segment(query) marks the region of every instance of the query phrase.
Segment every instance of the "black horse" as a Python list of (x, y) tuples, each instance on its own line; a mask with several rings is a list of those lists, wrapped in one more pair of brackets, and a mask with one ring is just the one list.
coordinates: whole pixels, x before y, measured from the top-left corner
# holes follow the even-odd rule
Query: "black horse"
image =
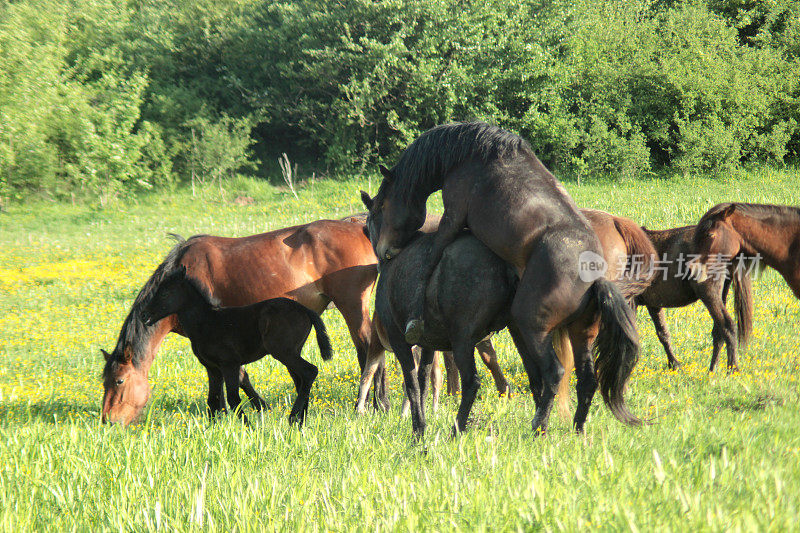
[(297, 397), (290, 413), (289, 422), (302, 424), (308, 408), (310, 390), (318, 372), (317, 367), (301, 357), (301, 351), (313, 325), (322, 358), (328, 361), (332, 356), (331, 344), (324, 324), (317, 314), (295, 301), (285, 298), (273, 298), (249, 306), (218, 308), (203, 285), (186, 275), (186, 267), (180, 266), (164, 279), (143, 311), (144, 322), (149, 325), (176, 313), (183, 332), (190, 339), (193, 352), (207, 370), (209, 381), (208, 404), (209, 414), (212, 418), (225, 407), (222, 391), (224, 381), (229, 407), (246, 420), (240, 410), (239, 383), (241, 366), (256, 361), (268, 353), (286, 366), (296, 386)]
[[(391, 171), (381, 166), (384, 179), (370, 209), (367, 226), (377, 257), (385, 261), (399, 254), (425, 220), (427, 197), (441, 188), (444, 212), (426, 265), (416, 275), (422, 282), (413, 296), (404, 336), (414, 344), (426, 327), (422, 319), (425, 288), (445, 249), (466, 226), (474, 236), (515, 269), (520, 279), (510, 312), (526, 347), (523, 357), (537, 407), (532, 428), (545, 432), (556, 391), (564, 371), (553, 347), (552, 339), (555, 328), (566, 327), (573, 348), (578, 378), (579, 410), (587, 409), (599, 382), (603, 398), (620, 421), (633, 425), (641, 422), (627, 410), (622, 391), (638, 359), (639, 345), (634, 312), (626, 303), (618, 288), (596, 271), (603, 259), (603, 249), (594, 232), (563, 187), (536, 157), (528, 143), (516, 135), (485, 123), (439, 125), (423, 134), (408, 147)], [(597, 352), (597, 376), (593, 367), (592, 348)], [(608, 342), (594, 342), (598, 334)]]
[[(422, 281), (420, 274), (428, 264), (435, 237), (420, 232), (398, 256), (389, 262), (383, 260), (376, 290), (375, 311), (380, 323), (379, 334), (396, 355), (402, 369), (407, 394), (411, 405), (412, 427), (415, 435), (424, 435), (425, 426), (424, 399), (433, 358), (434, 350), (452, 350), (462, 383), (462, 396), (453, 432), (463, 431), (480, 383), (474, 356), (475, 345), (493, 333), (509, 326), (509, 312), (518, 280), (513, 269), (470, 234), (461, 235), (447, 247), (438, 266), (434, 271), (427, 289), (425, 311), (426, 329), (417, 344), (422, 348), (421, 362), (416, 372), (411, 345), (405, 341), (403, 329), (412, 309), (412, 295)], [(374, 362), (368, 359), (365, 369), (367, 373)], [(370, 198), (364, 192), (363, 201), (369, 206)], [(518, 336), (514, 335), (514, 341), (518, 343)], [(369, 385), (362, 380), (362, 387)]]

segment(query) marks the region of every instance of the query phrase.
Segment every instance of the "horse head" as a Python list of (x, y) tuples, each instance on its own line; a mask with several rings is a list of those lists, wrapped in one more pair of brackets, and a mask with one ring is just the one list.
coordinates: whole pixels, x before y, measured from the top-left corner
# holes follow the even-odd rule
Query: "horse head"
[(732, 258), (742, 251), (743, 243), (740, 235), (731, 223), (731, 218), (735, 211), (737, 205), (729, 203), (715, 206), (705, 213), (698, 224), (693, 238), (695, 251), (699, 256), (698, 263), (704, 264), (712, 257), (725, 257)]
[(150, 388), (146, 368), (142, 365), (137, 365), (133, 360), (133, 349), (129, 343), (118, 353), (117, 349), (111, 354), (101, 349), (106, 361), (103, 376), (104, 391), (101, 416), (103, 423), (116, 423), (127, 425), (134, 421), (142, 412), (150, 396)]
[(384, 177), (378, 192), (374, 198), (370, 198), (366, 192), (361, 192), (362, 201), (369, 211), (366, 222), (368, 235), (376, 255), (380, 261), (389, 260), (397, 255), (416, 233), (425, 221), (426, 212), (424, 203), (421, 209), (411, 206), (409, 202), (402, 201), (394, 191), (395, 180), (391, 171), (381, 164), (380, 169)]

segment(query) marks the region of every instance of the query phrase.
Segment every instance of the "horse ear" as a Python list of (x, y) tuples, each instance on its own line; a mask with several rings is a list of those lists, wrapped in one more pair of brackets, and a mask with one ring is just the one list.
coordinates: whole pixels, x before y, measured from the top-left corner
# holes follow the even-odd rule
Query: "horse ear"
[(130, 345), (128, 345), (123, 349), (123, 355), (122, 360), (125, 364), (130, 363), (133, 357), (133, 351)]
[(368, 210), (371, 210), (374, 202), (367, 192), (366, 192), (362, 190), (360, 192), (361, 196), (361, 200)]
[(719, 218), (724, 219), (732, 215), (735, 209), (735, 204), (731, 204), (727, 206), (720, 212)]
[(111, 356), (108, 352), (103, 349), (100, 349), (105, 361), (107, 361), (109, 360)]
[(394, 178), (393, 174), (391, 172), (388, 168), (381, 164), (380, 166), (379, 164), (379, 169), (384, 178), (385, 181), (389, 182), (393, 180)]

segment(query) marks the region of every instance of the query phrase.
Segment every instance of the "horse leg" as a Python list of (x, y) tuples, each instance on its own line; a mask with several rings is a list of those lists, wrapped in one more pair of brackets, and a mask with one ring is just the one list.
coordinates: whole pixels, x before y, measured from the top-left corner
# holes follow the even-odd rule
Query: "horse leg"
[(239, 394), (239, 367), (237, 366), (221, 369), (224, 380), (228, 404), (230, 408), (245, 424), (249, 425), (249, 421), (240, 408), (241, 406), (241, 402)]
[[(373, 327), (372, 333), (368, 347), (365, 365), (362, 372), (359, 386), (358, 399), (356, 406), (356, 412), (363, 415), (366, 411), (365, 403), (369, 393), (370, 387), (376, 372), (379, 368), (385, 366), (385, 351), (377, 333), (377, 327)], [(381, 410), (387, 411), (389, 406), (379, 402), (378, 405)]]
[(421, 400), (420, 389), (418, 378), (418, 373), (415, 369), (414, 358), (412, 354), (411, 346), (397, 338), (391, 338), (391, 344), (402, 370), (406, 392), (409, 401), (412, 421), (412, 431), (415, 436), (419, 438), (424, 435), (426, 425), (424, 409), (424, 404)]
[(665, 351), (668, 359), (668, 367), (671, 369), (676, 369), (681, 366), (682, 363), (676, 358), (672, 349), (670, 335), (666, 325), (664, 308), (649, 307), (648, 305), (647, 309), (655, 328), (657, 336)]
[(502, 371), (498, 364), (496, 352), (492, 344), (490, 339), (484, 339), (476, 345), (477, 350), (485, 365), (489, 370), (494, 380), (497, 389), (500, 395), (505, 395), (510, 398), (511, 392), (511, 388)]
[(453, 351), (446, 351), (442, 353), (445, 368), (447, 383), (447, 395), (456, 395), (460, 390), (460, 380), (458, 370), (454, 358)]
[(709, 372), (715, 370), (723, 343), (726, 347), (728, 372), (738, 372), (737, 347), (737, 337), (734, 322), (720, 296), (721, 292), (719, 282), (713, 280), (710, 282), (698, 284), (698, 295), (712, 317), (714, 324), (712, 331), (713, 347), (712, 357), (709, 368)]
[(209, 366), (205, 366), (207, 372), (209, 383), (209, 387), (207, 401), (208, 414), (209, 418), (213, 420), (216, 417), (217, 413), (224, 410), (223, 383), (223, 376), (219, 369)]
[(473, 404), (480, 386), (480, 379), (477, 372), (474, 355), (475, 347), (467, 342), (460, 341), (453, 346), (454, 357), (458, 368), (463, 388), (461, 399), (459, 406), (453, 431), (454, 436), (465, 431), (467, 426), (468, 418)]
[[(420, 397), (423, 403), (426, 399), (433, 369), (434, 351), (426, 348), (420, 348), (420, 359), (417, 366), (417, 378), (420, 385)], [(438, 398), (434, 398), (434, 410), (437, 399)], [(438, 390), (433, 391), (437, 397), (438, 395)]]
[(533, 251), (528, 260), (528, 265), (521, 277), (511, 308), (511, 313), (515, 327), (527, 349), (527, 357), (531, 360), (525, 365), (533, 386), (534, 381), (530, 375), (531, 367), (536, 367), (541, 384), (540, 391), (534, 391), (534, 398), (538, 397), (537, 407), (532, 424), (534, 432), (545, 433), (559, 383), (564, 374), (564, 369), (559, 361), (552, 342), (553, 330), (576, 311), (590, 285), (576, 280), (571, 269), (578, 264), (577, 257), (571, 257), (571, 250), (561, 250), (561, 244), (544, 243), (541, 247)]
[(440, 352), (434, 352), (433, 357), (433, 362), (430, 368), (430, 377), (432, 392), (432, 411), (434, 412), (438, 409), (439, 399), (443, 381), (443, 375), (441, 367), (441, 359)]
[(593, 397), (598, 387), (598, 382), (594, 367), (592, 355), (592, 347), (599, 331), (599, 318), (593, 313), (585, 313), (586, 317), (570, 326), (569, 331), (569, 336), (573, 351), (577, 381), (576, 387), (577, 393), (577, 406), (573, 422), (573, 426), (576, 432), (583, 433), (585, 424)]
[(309, 404), (310, 391), (318, 374), (318, 370), (316, 366), (302, 358), (300, 352), (299, 351), (292, 353), (283, 353), (273, 354), (274, 358), (284, 364), (292, 377), (295, 384), (297, 395), (294, 403), (290, 411), (289, 420), (290, 425), (296, 423), (301, 427), (305, 419)]
[(418, 343), (424, 331), (424, 323), (423, 318), (425, 302), (425, 291), (429, 281), (444, 252), (445, 248), (452, 243), (460, 232), (466, 226), (467, 214), (465, 200), (448, 204), (451, 208), (445, 208), (428, 257), (428, 262), (424, 265), (419, 278), (423, 282), (417, 284), (411, 298), (411, 308), (410, 319), (406, 322), (405, 335), (406, 342), (412, 345)]
[[(369, 291), (362, 291), (360, 297), (356, 298), (353, 292), (346, 292), (340, 295), (338, 290), (330, 297), (344, 318), (356, 350), (359, 365), (363, 375), (367, 361), (368, 353), (373, 334), (369, 311)], [(374, 390), (373, 403), (374, 409), (388, 410), (389, 404), (387, 393), (384, 359), (378, 359), (378, 366), (372, 373)]]
[(540, 402), (541, 390), (543, 385), (538, 368), (534, 363), (533, 359), (530, 355), (526, 344), (516, 325), (512, 323), (508, 325), (508, 329), (522, 362), (529, 380), (529, 387), (534, 398), (535, 405), (538, 407)]
[[(412, 358), (413, 356), (414, 371), (419, 374), (420, 363), (421, 357), (422, 348), (418, 346), (414, 346), (411, 348)], [(404, 399), (401, 408), (401, 417), (405, 417), (409, 415), (411, 406), (407, 390), (404, 382), (403, 388), (404, 390)], [(421, 398), (424, 400), (424, 397)]]
[(239, 383), (241, 390), (243, 390), (248, 398), (252, 406), (259, 412), (267, 407), (265, 400), (259, 395), (252, 385), (249, 379), (249, 376), (244, 367), (240, 367), (239, 376)]

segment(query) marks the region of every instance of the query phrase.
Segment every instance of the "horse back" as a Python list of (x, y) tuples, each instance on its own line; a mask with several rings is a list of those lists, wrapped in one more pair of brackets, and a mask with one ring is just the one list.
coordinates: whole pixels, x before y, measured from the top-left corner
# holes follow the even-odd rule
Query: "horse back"
[(310, 223), (251, 236), (235, 238), (212, 236), (198, 237), (187, 249), (180, 261), (190, 275), (205, 285), (223, 306), (243, 306), (264, 300), (283, 296), (293, 299), (318, 312), (322, 312), (329, 302), (325, 295), (329, 288), (325, 286), (331, 277), (358, 277), (361, 284), (374, 282), (376, 260), (369, 241), (364, 233), (362, 224), (343, 221), (321, 220)]

